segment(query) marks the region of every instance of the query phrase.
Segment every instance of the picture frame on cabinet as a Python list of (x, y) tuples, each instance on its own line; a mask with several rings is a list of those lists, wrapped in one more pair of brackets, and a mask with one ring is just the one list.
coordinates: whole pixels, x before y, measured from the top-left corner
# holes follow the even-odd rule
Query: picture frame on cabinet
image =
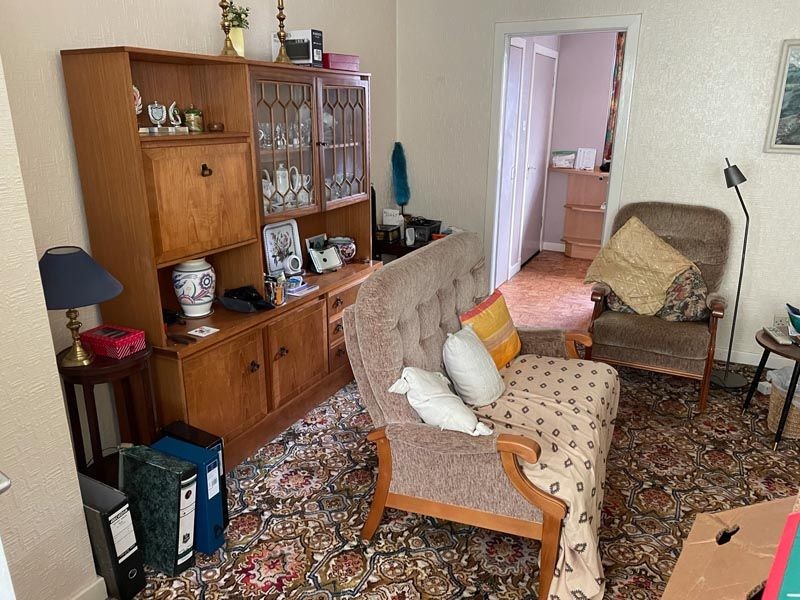
[(784, 40), (782, 45), (780, 65), (776, 79), (767, 137), (764, 151), (775, 153), (800, 153), (800, 39)]
[(263, 226), (263, 240), (268, 276), (276, 276), (285, 272), (294, 273), (293, 269), (287, 265), (292, 256), (302, 257), (302, 253), (298, 229), (296, 220), (290, 219)]

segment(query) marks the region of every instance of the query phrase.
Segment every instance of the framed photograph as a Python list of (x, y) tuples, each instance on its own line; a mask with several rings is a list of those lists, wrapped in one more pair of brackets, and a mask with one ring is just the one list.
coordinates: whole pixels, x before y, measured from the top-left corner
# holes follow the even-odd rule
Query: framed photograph
[(782, 47), (780, 67), (777, 76), (767, 138), (765, 146), (765, 152), (792, 153), (800, 153), (800, 40), (785, 40)]
[(285, 271), (293, 272), (292, 268), (287, 268), (286, 262), (290, 257), (295, 256), (302, 258), (302, 254), (297, 224), (293, 218), (288, 220), (266, 225), (263, 229), (263, 240), (268, 272), (268, 276), (276, 276)]

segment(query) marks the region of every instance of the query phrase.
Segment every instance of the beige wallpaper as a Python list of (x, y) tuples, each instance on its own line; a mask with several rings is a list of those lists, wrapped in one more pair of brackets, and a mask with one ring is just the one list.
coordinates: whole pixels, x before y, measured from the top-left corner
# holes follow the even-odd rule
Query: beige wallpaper
[[(744, 220), (734, 192), (725, 188), (722, 173), (725, 155), (738, 164), (749, 180), (741, 189), (751, 211), (750, 249), (734, 349), (739, 360), (758, 360), (752, 334), (787, 302), (800, 301), (800, 264), (796, 252), (800, 156), (762, 153), (782, 39), (800, 37), (800, 4), (794, 0), (731, 0), (725, 3), (690, 0), (615, 0), (601, 3), (582, 0), (506, 0), (499, 2), (402, 0), (398, 5), (398, 135), (406, 149), (413, 192), (408, 211), (443, 218), (449, 222), (484, 234), (492, 70), (493, 27), (496, 22), (642, 13), (642, 24), (627, 155), (622, 187), (623, 201), (656, 200), (706, 204), (724, 209), (731, 216), (737, 236), (725, 289), (732, 301)], [(727, 349), (730, 319), (724, 320), (717, 347)]]
[[(46, 1), (31, 3), (5, 3), (3, 16), (7, 23), (25, 23), (0, 36), (0, 50), (6, 65), (6, 78), (37, 250), (64, 243), (88, 246), (88, 242), (59, 54), (60, 49), (87, 47), (125, 45), (217, 54), (222, 46), (217, 0), (129, 1), (87, 0), (79, 2)], [(315, 27), (324, 31), (325, 50), (360, 55), (362, 70), (374, 73), (372, 97), (372, 143), (373, 180), (381, 202), (387, 197), (389, 159), (396, 129), (395, 0), (287, 0), (287, 29)], [(270, 59), (270, 35), (276, 24), (274, 2), (244, 2), (251, 6), (251, 28), (246, 34), (246, 52), (253, 58)], [(56, 347), (67, 346), (68, 336), (61, 314), (51, 314)], [(96, 311), (82, 310), (82, 319), (86, 325), (96, 324)]]
[(0, 373), (3, 389), (0, 399), (0, 469), (12, 479), (11, 491), (0, 497), (0, 532), (18, 600), (70, 599), (89, 589), (95, 593), (94, 598), (105, 598), (105, 587), (95, 574), (74, 467), (70, 440), (43, 297), (39, 281), (36, 255), (10, 115), (2, 66), (0, 62), (0, 220), (3, 224), (3, 234), (0, 238), (0, 254), (3, 258), (3, 292), (0, 296), (0, 314), (12, 317), (4, 320)]

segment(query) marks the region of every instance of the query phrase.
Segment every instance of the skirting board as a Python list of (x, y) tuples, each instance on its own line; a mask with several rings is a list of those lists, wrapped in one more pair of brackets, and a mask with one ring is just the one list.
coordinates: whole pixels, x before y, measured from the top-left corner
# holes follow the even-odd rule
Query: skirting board
[(95, 581), (76, 594), (72, 600), (107, 600), (108, 596), (107, 590), (104, 579), (98, 576)]
[[(753, 352), (738, 351), (734, 350), (731, 355), (731, 362), (735, 363), (751, 365), (757, 365), (760, 361), (762, 354)], [(767, 367), (771, 369), (794, 365), (794, 361), (772, 354), (767, 363)], [(715, 352), (715, 360), (720, 361), (725, 361), (727, 356), (727, 348), (717, 348)]]
[(549, 251), (559, 252), (564, 253), (565, 251), (565, 245), (566, 244), (562, 243), (542, 242), (542, 250)]

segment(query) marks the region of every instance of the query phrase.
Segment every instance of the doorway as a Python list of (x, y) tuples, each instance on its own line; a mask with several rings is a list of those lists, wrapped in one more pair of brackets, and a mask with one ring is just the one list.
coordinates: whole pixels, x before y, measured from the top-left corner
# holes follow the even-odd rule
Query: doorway
[[(495, 69), (492, 112), (493, 129), (487, 204), (487, 252), (491, 257), (491, 287), (501, 287), (517, 324), (585, 328), (591, 315), (591, 300), (582, 281), (591, 259), (608, 237), (617, 207), (623, 167), (639, 20), (639, 16), (628, 16), (525, 23), (509, 23), (496, 25)], [(570, 151), (575, 154), (578, 148), (590, 148), (593, 155), (585, 170), (552, 168), (551, 152)], [(600, 164), (613, 165), (610, 173), (599, 171)]]
[(498, 218), (497, 263), (495, 286), (513, 277), (525, 262), (539, 251), (547, 164), (558, 53), (552, 46), (557, 39), (553, 36), (541, 37), (513, 37), (509, 42), (503, 124), (503, 148), (501, 164)]
[[(577, 34), (624, 32), (625, 42), (619, 57), (624, 67), (617, 83), (614, 114), (613, 147), (609, 155), (613, 170), (606, 178), (607, 190), (598, 236), (604, 243), (610, 236), (611, 223), (619, 205), (640, 22), (640, 15), (614, 16), (495, 24), (495, 34), (489, 170), (487, 178), (486, 227), (484, 238), (487, 256), (491, 256), (490, 283), (493, 289), (514, 275), (525, 261), (543, 249), (562, 250), (543, 240), (549, 180), (547, 175), (551, 151), (559, 148), (551, 147), (554, 107), (558, 101), (558, 74), (561, 69), (558, 47), (540, 42)], [(548, 98), (544, 83), (549, 65), (553, 67), (556, 81)], [(530, 57), (530, 75), (519, 74), (520, 64), (525, 65), (525, 53)], [(550, 52), (536, 52), (536, 44), (547, 47)], [(572, 96), (579, 97), (583, 91), (579, 87), (571, 91)], [(605, 151), (602, 142), (596, 154), (601, 159)], [(534, 75), (534, 66), (539, 66), (540, 78)], [(608, 116), (611, 97), (604, 108)], [(511, 130), (512, 123), (517, 123), (516, 131)], [(525, 89), (530, 89), (526, 102)]]

